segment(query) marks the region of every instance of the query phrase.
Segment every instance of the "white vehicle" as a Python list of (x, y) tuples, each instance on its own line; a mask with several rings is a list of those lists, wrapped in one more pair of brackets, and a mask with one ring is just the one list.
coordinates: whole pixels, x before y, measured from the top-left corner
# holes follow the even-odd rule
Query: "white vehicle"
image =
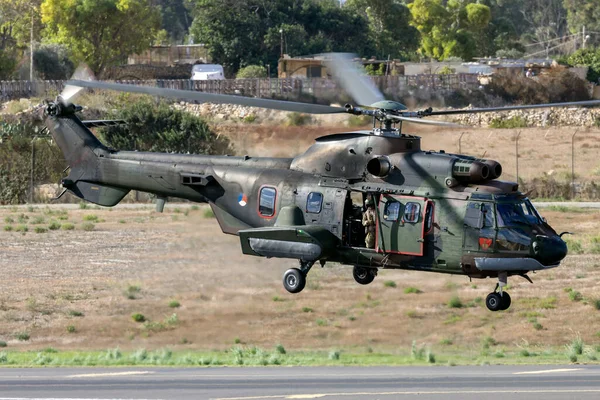
[(225, 79), (223, 67), (221, 65), (213, 64), (197, 64), (193, 66), (191, 80), (221, 80)]

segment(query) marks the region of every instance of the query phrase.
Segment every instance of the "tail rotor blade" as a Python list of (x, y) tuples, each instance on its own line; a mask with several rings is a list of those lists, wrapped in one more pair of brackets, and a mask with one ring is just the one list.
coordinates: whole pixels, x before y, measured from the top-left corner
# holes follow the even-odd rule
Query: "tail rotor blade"
[[(67, 83), (60, 96), (64, 104), (69, 104), (73, 102), (75, 98), (84, 88), (79, 86), (71, 85)], [(94, 81), (95, 77), (93, 72), (87, 65), (81, 64), (76, 70), (74, 74), (71, 79), (81, 81)]]

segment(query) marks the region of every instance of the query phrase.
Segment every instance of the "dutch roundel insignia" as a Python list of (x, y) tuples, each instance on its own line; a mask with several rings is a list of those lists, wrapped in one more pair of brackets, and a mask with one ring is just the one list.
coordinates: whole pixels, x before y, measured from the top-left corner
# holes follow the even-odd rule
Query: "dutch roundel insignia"
[(238, 198), (238, 201), (239, 205), (243, 207), (246, 206), (248, 200), (246, 195), (244, 194), (240, 194)]

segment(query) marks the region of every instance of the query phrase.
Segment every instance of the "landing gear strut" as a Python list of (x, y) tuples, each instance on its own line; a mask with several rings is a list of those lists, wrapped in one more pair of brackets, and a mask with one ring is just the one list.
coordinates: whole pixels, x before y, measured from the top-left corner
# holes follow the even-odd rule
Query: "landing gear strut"
[(288, 270), (284, 273), (283, 280), (283, 285), (286, 290), (291, 293), (297, 293), (301, 292), (304, 288), (306, 284), (306, 276), (312, 267), (314, 263), (313, 261), (308, 262), (304, 261), (300, 261), (300, 268), (293, 268)]
[(373, 268), (369, 268), (357, 266), (353, 267), (353, 276), (356, 282), (362, 285), (366, 285), (372, 283), (375, 278), (377, 274), (377, 269)]
[(503, 291), (503, 287), (507, 285), (507, 272), (500, 272), (498, 275), (498, 283), (495, 288), (493, 292), (489, 294), (486, 298), (486, 307), (491, 311), (502, 311), (506, 310), (510, 307), (511, 303), (511, 298), (508, 293)]

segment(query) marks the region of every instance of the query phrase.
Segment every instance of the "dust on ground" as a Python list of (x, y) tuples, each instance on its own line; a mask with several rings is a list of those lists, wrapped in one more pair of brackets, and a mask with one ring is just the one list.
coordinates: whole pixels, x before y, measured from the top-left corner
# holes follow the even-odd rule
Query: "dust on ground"
[[(224, 235), (206, 208), (171, 204), (163, 215), (155, 212), (152, 206), (106, 209), (70, 209), (66, 212), (57, 207), (0, 207), (0, 221), (15, 228), (26, 224), (28, 232), (0, 231), (0, 340), (7, 342), (9, 349), (94, 349), (119, 348), (226, 349), (237, 343), (268, 347), (281, 343), (291, 349), (327, 349), (331, 348), (389, 350), (409, 347), (413, 340), (436, 347), (451, 343), (478, 352), (483, 338), (491, 337), (502, 346), (553, 346), (565, 344), (578, 334), (588, 343), (598, 342), (600, 331), (600, 311), (594, 307), (594, 301), (600, 298), (600, 255), (570, 255), (559, 268), (532, 275), (533, 285), (518, 277), (509, 280), (513, 304), (507, 312), (489, 313), (483, 302), (496, 283), (492, 279), (470, 281), (467, 277), (392, 270), (382, 271), (372, 284), (364, 287), (354, 282), (351, 267), (328, 264), (324, 268), (316, 267), (309, 273), (307, 288), (294, 296), (283, 289), (281, 280), (284, 270), (297, 266), (293, 260), (267, 259), (242, 255), (238, 237)], [(557, 230), (577, 231), (585, 225), (583, 235), (595, 235), (600, 225), (600, 210), (580, 212), (548, 211), (543, 213)], [(53, 222), (75, 225), (75, 230), (51, 230), (36, 234), (35, 227), (47, 227)], [(457, 295), (463, 304), (463, 308), (450, 308), (447, 302)], [(566, 287), (581, 293), (579, 301), (570, 300)], [(146, 323), (134, 322), (133, 313), (140, 313), (147, 319)], [(404, 293), (411, 286), (422, 293)]]

